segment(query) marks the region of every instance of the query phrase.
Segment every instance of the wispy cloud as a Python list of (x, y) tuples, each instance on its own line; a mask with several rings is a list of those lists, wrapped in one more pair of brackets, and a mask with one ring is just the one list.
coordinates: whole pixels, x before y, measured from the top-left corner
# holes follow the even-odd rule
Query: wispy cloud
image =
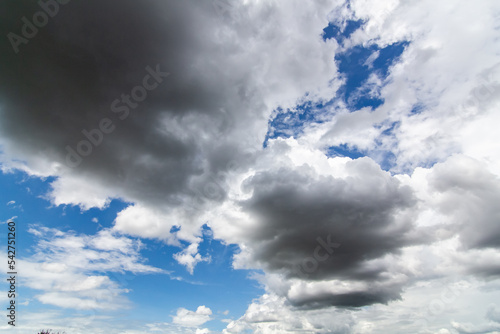
[(169, 274), (164, 270), (145, 264), (145, 259), (140, 256), (141, 245), (140, 241), (121, 236), (114, 235), (108, 230), (103, 230), (95, 235), (85, 235), (34, 225), (28, 231), (39, 239), (34, 247), (36, 251), (31, 257), (20, 260), (23, 278), (27, 287), (42, 292), (35, 297), (42, 303), (67, 308), (90, 310), (123, 308), (131, 305), (125, 296), (128, 291), (127, 286), (121, 286), (116, 276), (121, 273), (130, 272), (134, 274)]

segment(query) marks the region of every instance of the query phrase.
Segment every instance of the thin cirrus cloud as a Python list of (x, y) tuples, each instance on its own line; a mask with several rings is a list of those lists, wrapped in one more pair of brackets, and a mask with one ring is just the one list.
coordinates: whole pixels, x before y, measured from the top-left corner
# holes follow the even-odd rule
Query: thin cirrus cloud
[[(497, 3), (489, 0), (479, 4), (456, 0), (443, 2), (423, 1), (240, 1), (221, 7), (220, 1), (105, 1), (68, 2), (16, 53), (8, 39), (3, 38), (0, 68), (0, 130), (2, 170), (20, 169), (33, 176), (54, 178), (46, 198), (55, 206), (76, 205), (83, 211), (108, 208), (114, 198), (128, 204), (115, 215), (113, 224), (92, 237), (38, 227), (31, 231), (40, 238), (40, 251), (26, 262), (29, 287), (42, 291), (37, 300), (63, 308), (95, 309), (93, 290), (101, 293), (103, 309), (126, 303), (125, 290), (103, 272), (170, 273), (142, 262), (140, 243), (131, 237), (156, 240), (181, 249), (170, 256), (193, 276), (199, 264), (210, 266), (212, 257), (200, 253), (204, 229), (211, 229), (216, 240), (239, 247), (232, 261), (234, 269), (259, 270), (252, 277), (262, 284), (266, 293), (252, 301), (244, 315), (230, 321), (224, 332), (402, 333), (495, 333), (498, 329), (498, 306), (494, 304), (500, 271), (499, 240), (500, 160), (496, 127), (500, 97), (498, 54)], [(209, 307), (178, 308), (171, 323), (150, 322), (150, 330), (203, 333), (215, 316)], [(0, 4), (2, 35), (22, 31), (22, 16), (29, 18), (41, 7), (33, 2), (8, 0)], [(480, 305), (468, 321), (457, 321), (474, 299)], [(146, 89), (154, 69), (165, 74), (154, 89)], [(457, 285), (467, 279), (467, 288), (452, 290), (453, 303), (446, 287)], [(68, 163), (68, 154), (85, 155), (77, 164)], [(64, 257), (70, 253), (82, 261), (69, 263)], [(43, 270), (40, 282), (33, 278), (36, 270)], [(98, 264), (88, 260), (93, 256), (102, 259)], [(366, 78), (353, 87), (356, 78)]]

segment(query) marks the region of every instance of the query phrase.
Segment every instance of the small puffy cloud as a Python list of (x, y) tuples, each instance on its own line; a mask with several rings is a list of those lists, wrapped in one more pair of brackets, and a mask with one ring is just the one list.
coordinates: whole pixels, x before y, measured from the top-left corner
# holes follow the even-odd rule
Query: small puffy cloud
[(196, 330), (195, 334), (209, 334), (212, 332), (209, 329), (205, 328), (201, 329), (196, 329)]
[(190, 274), (193, 274), (194, 269), (197, 264), (201, 262), (211, 262), (211, 256), (202, 257), (198, 252), (198, 248), (199, 244), (197, 243), (193, 243), (180, 252), (173, 255), (174, 259), (180, 264), (186, 266), (186, 268)]
[(175, 316), (173, 316), (173, 323), (179, 325), (187, 327), (198, 327), (211, 320), (212, 311), (206, 306), (203, 305), (198, 307), (196, 311), (191, 311), (184, 308), (179, 308)]

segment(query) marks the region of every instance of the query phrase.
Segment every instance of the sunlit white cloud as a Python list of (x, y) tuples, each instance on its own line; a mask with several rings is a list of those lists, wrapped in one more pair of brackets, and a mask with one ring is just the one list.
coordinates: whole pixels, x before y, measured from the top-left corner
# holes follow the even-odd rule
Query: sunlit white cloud
[(203, 305), (197, 308), (196, 311), (191, 311), (184, 308), (179, 308), (176, 315), (173, 318), (172, 323), (187, 327), (198, 327), (202, 325), (211, 319), (212, 311), (208, 308)]
[(128, 291), (127, 286), (121, 286), (114, 275), (119, 273), (130, 272), (136, 274), (169, 274), (165, 270), (145, 264), (140, 254), (141, 245), (140, 241), (114, 235), (108, 230), (104, 230), (93, 236), (76, 234), (34, 225), (30, 230), (37, 238), (36, 252), (28, 258), (24, 258), (19, 261), (25, 285), (30, 288), (42, 292), (35, 296), (42, 303), (67, 308), (88, 310), (105, 309), (113, 309), (131, 306), (125, 296)]

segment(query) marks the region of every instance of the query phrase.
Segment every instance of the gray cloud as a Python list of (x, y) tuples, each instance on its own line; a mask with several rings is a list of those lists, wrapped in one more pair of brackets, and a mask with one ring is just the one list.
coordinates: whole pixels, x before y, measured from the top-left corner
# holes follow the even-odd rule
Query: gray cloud
[(398, 254), (401, 248), (413, 244), (431, 242), (415, 229), (411, 213), (416, 202), (410, 188), (401, 184), (369, 159), (361, 159), (347, 163), (346, 167), (350, 172), (350, 177), (336, 178), (332, 176), (317, 176), (311, 169), (303, 167), (299, 170), (285, 169), (258, 173), (246, 182), (247, 190), (253, 191), (251, 198), (242, 202), (241, 206), (257, 220), (258, 227), (247, 232), (247, 241), (251, 248), (252, 258), (270, 272), (281, 272), (291, 279), (296, 278), (319, 282), (327, 280), (337, 279), (366, 284), (361, 291), (330, 293), (323, 291), (292, 299), (296, 306), (321, 307), (328, 305), (345, 306), (361, 306), (380, 302), (385, 303), (398, 297), (403, 285), (391, 283), (393, 267), (389, 262), (382, 261), (385, 255)]
[[(214, 41), (214, 23), (220, 24), (217, 14), (211, 6), (199, 5), (193, 1), (149, 1), (123, 1), (118, 4), (113, 1), (73, 1), (59, 7), (59, 12), (26, 44), (20, 44), (17, 55), (7, 39), (2, 39), (2, 48), (0, 94), (2, 120), (0, 134), (9, 141), (4, 151), (21, 155), (27, 160), (39, 157), (52, 162), (67, 163), (68, 146), (77, 151), (78, 143), (87, 139), (82, 132), (98, 128), (103, 118), (110, 119), (114, 132), (105, 135), (100, 146), (93, 145), (92, 153), (84, 158), (76, 171), (66, 172), (92, 179), (125, 195), (129, 199), (143, 200), (155, 205), (178, 205), (182, 196), (200, 196), (193, 188), (210, 176), (224, 171), (232, 160), (241, 160), (237, 142), (230, 140), (236, 122), (244, 122), (253, 112), (262, 112), (251, 98), (245, 72), (227, 74), (222, 62), (227, 51)], [(2, 36), (11, 31), (22, 35), (22, 17), (30, 18), (41, 8), (28, 1), (4, 1), (2, 5)], [(158, 87), (148, 92), (147, 98), (136, 105), (132, 99), (129, 106), (121, 99), (144, 81), (148, 67), (171, 73)], [(203, 174), (201, 181), (195, 178)]]
[[(57, 191), (52, 194), (55, 203), (81, 204), (84, 208), (85, 196), (67, 196), (68, 184), (92, 184), (102, 189), (100, 196), (115, 197), (167, 212), (174, 208), (195, 208), (199, 211), (225, 199), (227, 188), (224, 181), (228, 170), (243, 172), (255, 159), (255, 152), (261, 150), (271, 112), (279, 104), (293, 103), (307, 91), (312, 94), (329, 85), (336, 69), (331, 57), (335, 45), (322, 42), (320, 37), (330, 5), (325, 1), (305, 6), (303, 12), (296, 13), (293, 6), (268, 6), (234, 3), (234, 9), (246, 14), (236, 21), (230, 16), (220, 14), (211, 2), (187, 1), (124, 1), (119, 3), (107, 1), (71, 2), (59, 6), (59, 12), (26, 44), (19, 45), (19, 53), (15, 52), (7, 38), (3, 39), (0, 72), (0, 112), (3, 120), (0, 126), (4, 164), (22, 160), (30, 172), (61, 177), (54, 186)], [(24, 16), (29, 21), (41, 8), (30, 1), (3, 1), (1, 34), (22, 33)], [(78, 151), (78, 144), (87, 139), (83, 132), (98, 129), (103, 119), (112, 132), (103, 136), (102, 143), (93, 146), (92, 151), (76, 168), (67, 167), (68, 149)], [(148, 67), (170, 74), (142, 101), (121, 101), (137, 87), (144, 85)], [(293, 17), (298, 26), (289, 27), (287, 22)], [(289, 58), (288, 52), (293, 52), (297, 57)], [(311, 55), (313, 47), (321, 51)], [(307, 39), (294, 31), (306, 34)]]
[[(500, 180), (477, 161), (468, 158), (457, 156), (442, 164), (436, 166), (429, 180), (434, 189), (441, 194), (441, 200), (437, 202), (438, 207), (443, 213), (452, 216), (455, 227), (460, 234), (460, 239), (463, 245), (467, 249), (500, 248), (500, 227), (498, 223), (500, 218), (500, 210), (498, 206), (500, 199)], [(491, 267), (484, 272), (491, 272), (493, 268)], [(498, 275), (498, 267), (494, 271)]]

